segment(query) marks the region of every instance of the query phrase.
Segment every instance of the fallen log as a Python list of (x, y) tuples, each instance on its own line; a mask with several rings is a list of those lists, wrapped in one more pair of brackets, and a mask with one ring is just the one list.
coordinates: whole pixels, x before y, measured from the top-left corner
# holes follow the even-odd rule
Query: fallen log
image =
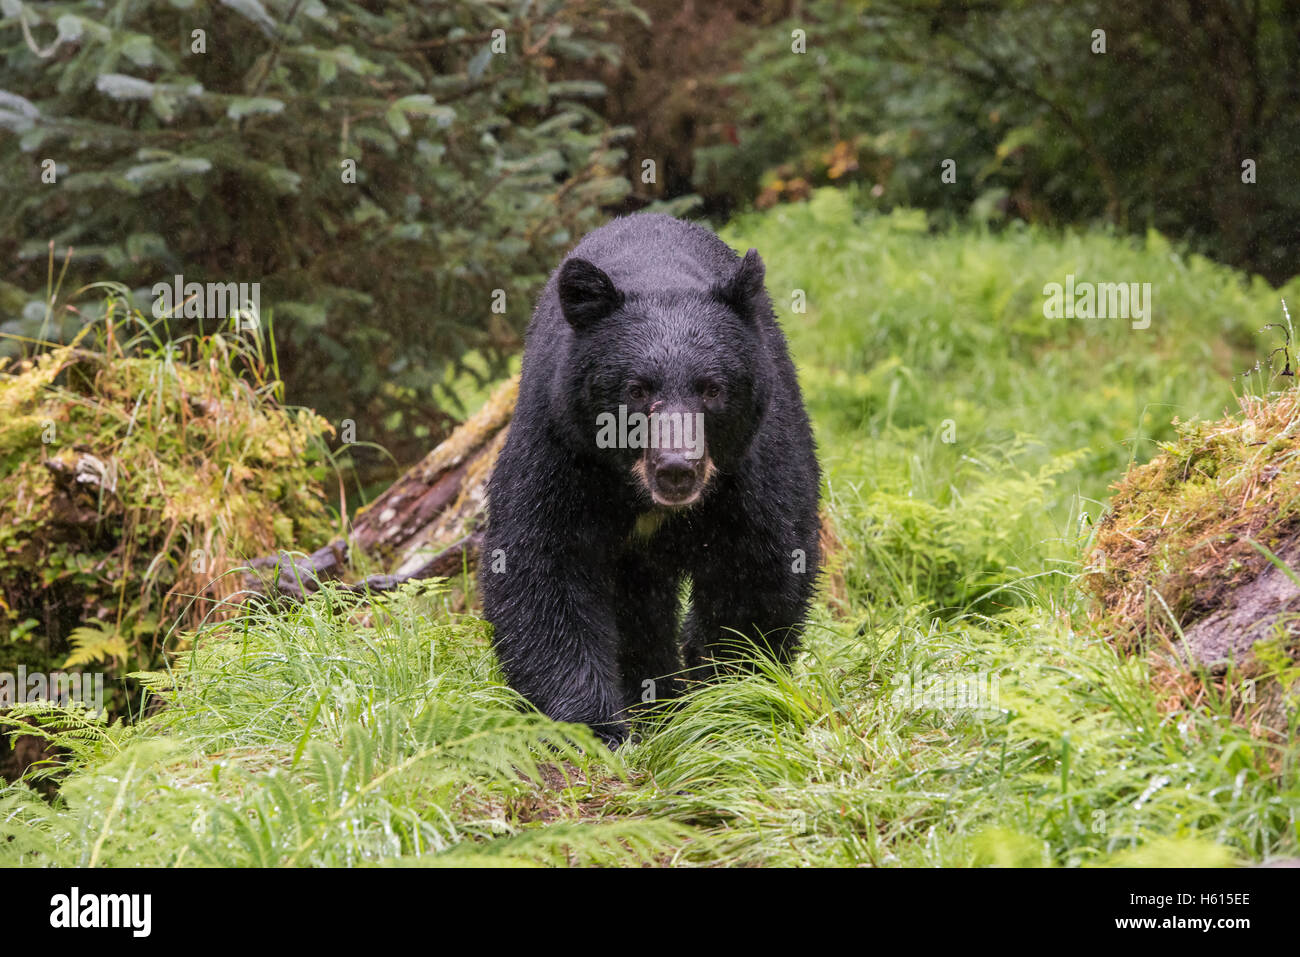
[[(485, 517), (486, 487), (493, 465), (506, 437), (518, 392), (518, 376), (502, 384), (479, 410), (354, 517), (350, 534), (306, 556), (284, 552), (250, 561), (247, 579), (251, 591), (300, 599), (320, 589), (323, 581), (338, 581), (345, 590), (355, 593), (388, 591), (407, 581), (451, 575), (475, 565)], [(354, 583), (343, 579), (356, 568), (376, 563), (392, 571), (367, 575)]]

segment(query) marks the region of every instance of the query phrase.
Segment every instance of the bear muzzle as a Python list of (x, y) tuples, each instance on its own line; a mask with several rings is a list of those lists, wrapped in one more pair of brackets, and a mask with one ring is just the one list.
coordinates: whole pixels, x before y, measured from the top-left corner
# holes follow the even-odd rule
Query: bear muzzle
[(643, 459), (639, 460), (634, 470), (656, 505), (673, 508), (687, 507), (698, 501), (713, 475), (714, 467), (711, 459), (707, 454), (694, 458), (688, 457), (682, 450), (650, 448)]

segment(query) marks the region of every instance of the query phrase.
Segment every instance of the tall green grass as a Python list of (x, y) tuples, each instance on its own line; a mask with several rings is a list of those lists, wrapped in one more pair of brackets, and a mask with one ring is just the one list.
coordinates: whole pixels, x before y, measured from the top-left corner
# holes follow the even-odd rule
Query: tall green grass
[[(173, 673), (146, 679), (170, 705), (136, 728), (85, 725), (64, 734), (71, 770), (52, 804), (23, 784), (0, 790), (0, 864), (367, 864), (372, 863), (1025, 865), (1232, 864), (1297, 853), (1297, 759), (1294, 724), (1254, 736), (1212, 699), (1188, 703), (1141, 660), (1123, 658), (1083, 626), (1073, 582), (1081, 546), (1112, 482), (1130, 460), (1147, 458), (1173, 415), (1217, 414), (1231, 402), (1234, 377), (1273, 347), (1257, 330), (1277, 312), (1279, 293), (1151, 238), (1139, 244), (1096, 233), (1062, 236), (1029, 230), (931, 235), (909, 215), (860, 218), (844, 193), (818, 193), (812, 202), (738, 220), (725, 234), (735, 247), (758, 246), (796, 356), (827, 473), (825, 502), (841, 543), (798, 666), (704, 687), (672, 713), (646, 721), (639, 740), (612, 756), (585, 732), (523, 712), (495, 668), (481, 620), (454, 614), (438, 588), (409, 588), (367, 609), (328, 591), (296, 609), (264, 608), (198, 636)], [(1041, 288), (1070, 274), (1085, 280), (1153, 283), (1152, 327), (1135, 331), (1123, 320), (1045, 320)], [(791, 311), (795, 289), (806, 292), (807, 312)]]
[[(416, 584), (362, 613), (354, 600), (328, 589), (300, 607), (267, 607), (201, 633), (173, 672), (140, 676), (168, 706), (145, 725), (108, 727), (59, 735), (74, 773), (64, 781), (53, 807), (24, 787), (0, 792), (0, 832), (14, 839), (0, 845), (0, 863), (123, 866), (355, 865), (380, 863), (547, 864), (650, 860), (685, 830), (671, 822), (587, 822), (583, 811), (593, 776), (610, 788), (627, 773), (585, 728), (560, 726), (519, 709), (514, 695), (499, 681), (481, 622), (455, 623), (443, 600), (444, 589)], [(25, 714), (57, 724), (58, 714), (28, 705)], [(537, 818), (548, 822), (544, 831), (528, 826)]]

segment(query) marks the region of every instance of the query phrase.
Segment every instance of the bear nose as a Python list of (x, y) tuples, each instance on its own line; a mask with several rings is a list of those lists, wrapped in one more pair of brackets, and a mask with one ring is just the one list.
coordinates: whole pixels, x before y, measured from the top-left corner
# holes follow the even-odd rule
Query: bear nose
[(656, 484), (662, 492), (674, 498), (686, 496), (693, 488), (695, 481), (695, 472), (693, 468), (681, 460), (666, 462), (658, 467), (655, 472), (655, 478)]

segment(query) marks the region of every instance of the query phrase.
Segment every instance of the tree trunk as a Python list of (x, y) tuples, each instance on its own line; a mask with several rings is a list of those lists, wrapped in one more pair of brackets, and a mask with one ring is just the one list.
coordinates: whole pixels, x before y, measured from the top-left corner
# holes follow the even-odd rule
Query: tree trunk
[(517, 376), (502, 384), (482, 407), (374, 501), (357, 512), (349, 537), (334, 541), (307, 557), (295, 557), (286, 552), (253, 561), (250, 588), (300, 599), (318, 589), (322, 580), (340, 580), (352, 569), (376, 563), (392, 572), (372, 575), (342, 586), (353, 592), (384, 591), (410, 580), (452, 575), (475, 564), (485, 518), (486, 485), (497, 456), (505, 440), (517, 397), (519, 381)]

